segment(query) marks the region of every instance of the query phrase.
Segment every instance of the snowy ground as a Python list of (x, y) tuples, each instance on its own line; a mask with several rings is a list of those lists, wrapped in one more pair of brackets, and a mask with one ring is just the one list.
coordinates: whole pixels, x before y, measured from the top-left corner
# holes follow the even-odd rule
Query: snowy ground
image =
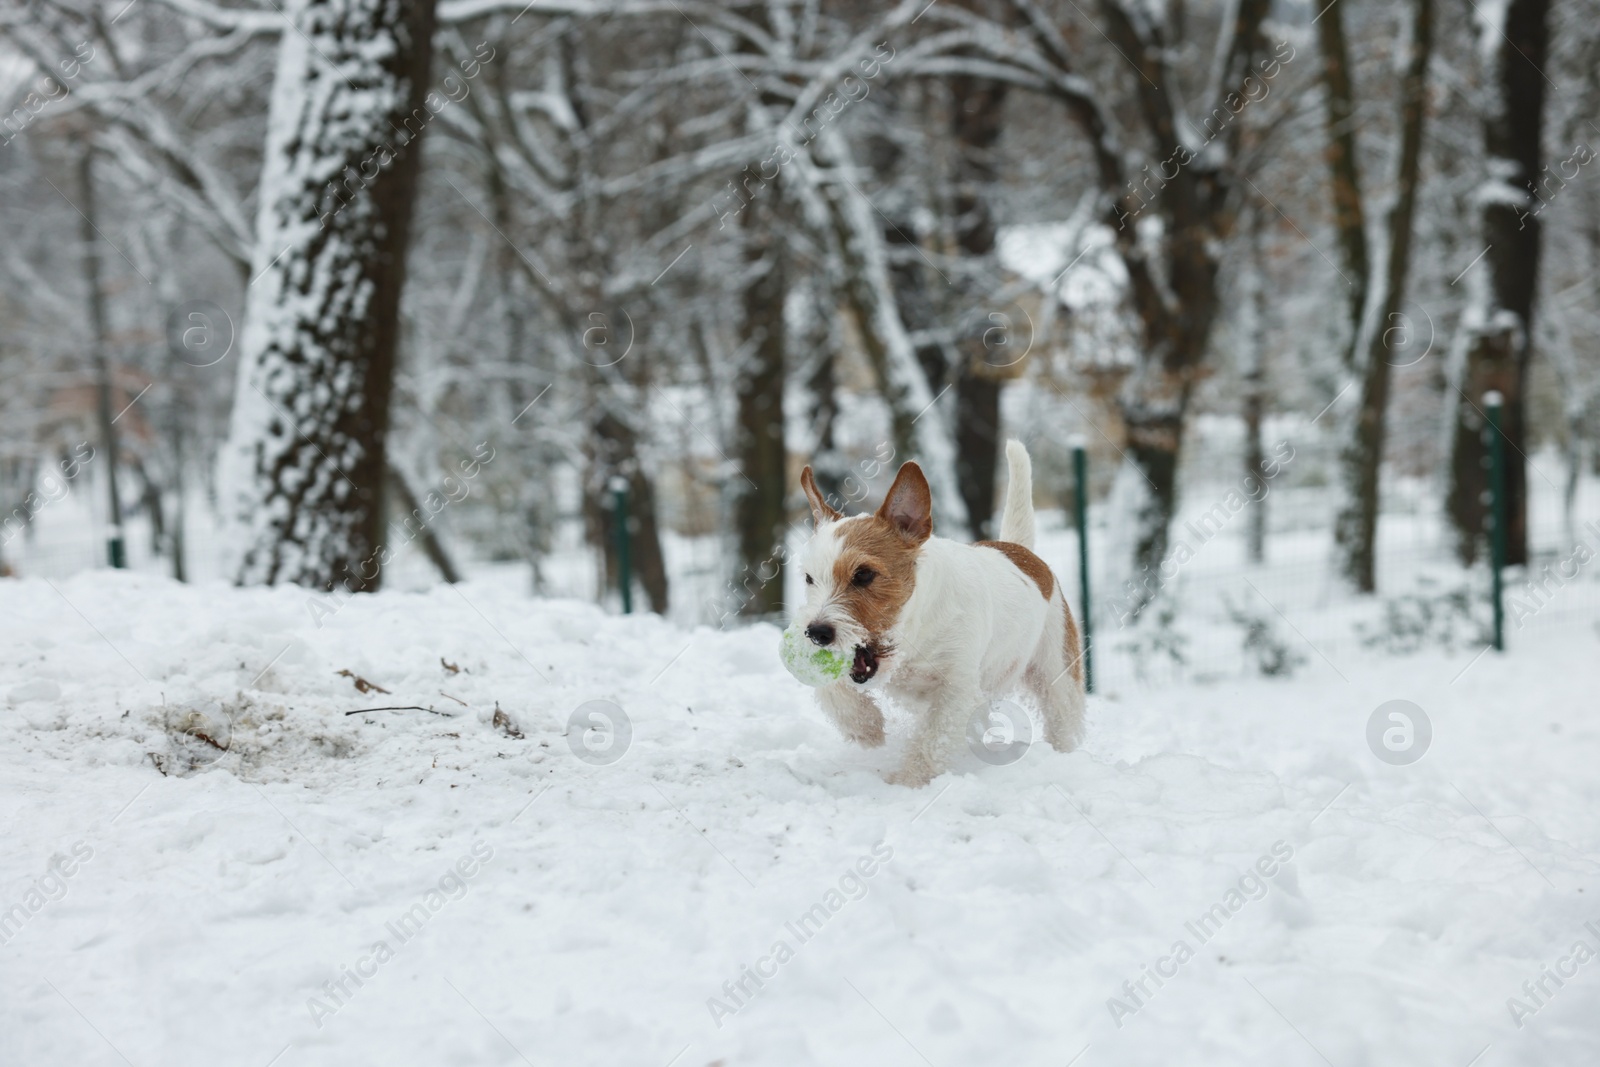
[[(1600, 897), (1594, 856), (1600, 853), (1600, 649), (1588, 623), (1520, 643), (1512, 656), (1317, 657), (1294, 681), (1245, 681), (1092, 697), (1086, 748), (1066, 756), (1037, 745), (1008, 767), (970, 757), (920, 792), (883, 783), (896, 753), (848, 748), (776, 663), (777, 630), (687, 631), (650, 617), (610, 618), (585, 603), (528, 601), (515, 581), (317, 603), (300, 589), (240, 590), (97, 572), (62, 580), (0, 581), (0, 813), (0, 1034), (0, 1062), (145, 1065), (499, 1064), (782, 1065), (1436, 1064), (1445, 1067), (1594, 1062), (1600, 1055)], [(1365, 740), (1369, 715), (1390, 699), (1414, 700), (1432, 720), (1432, 748), (1410, 767), (1380, 763)], [(577, 759), (565, 727), (589, 700), (614, 700), (631, 720), (631, 745), (609, 766)], [(725, 992), (748, 965), (770, 974), (749, 998)], [(426, 705), (443, 712), (341, 713), (384, 704)], [(361, 694), (342, 669), (391, 691)]]

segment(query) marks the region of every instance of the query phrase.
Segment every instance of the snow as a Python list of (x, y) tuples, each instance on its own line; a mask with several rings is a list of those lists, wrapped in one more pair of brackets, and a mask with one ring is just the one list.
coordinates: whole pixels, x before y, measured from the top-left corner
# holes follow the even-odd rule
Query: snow
[(1504, 30), (1511, 0), (1483, 0), (1483, 3), (1474, 3), (1474, 22), (1478, 35), (1478, 45), (1481, 61), (1487, 66), (1492, 65), (1503, 41), (1509, 43)]
[[(7, 1063), (259, 1064), (939, 1064), (1287, 1064), (1587, 1062), (1600, 1052), (1592, 965), (1571, 955), (1575, 941), (1600, 948), (1600, 906), (1586, 894), (1600, 840), (1595, 634), (1587, 625), (1547, 633), (1505, 654), (1338, 655), (1339, 675), (1316, 655), (1296, 681), (1240, 680), (1090, 697), (1087, 745), (1067, 756), (1034, 744), (1018, 762), (997, 767), (963, 751), (953, 770), (918, 792), (883, 783), (906, 729), (892, 719), (888, 750), (846, 745), (777, 662), (778, 628), (686, 630), (654, 616), (611, 617), (584, 602), (531, 600), (508, 580), (336, 600), (296, 588), (240, 589), (99, 570), (63, 580), (0, 581), (0, 756), (4, 761), (0, 910), (22, 905), (0, 937), (0, 1019)], [(1416, 702), (1432, 722), (1432, 747), (1408, 767), (1379, 761), (1365, 741), (1373, 710), (1395, 698)], [(610, 714), (620, 706), (632, 730), (623, 758), (605, 764), (566, 723)], [(771, 975), (751, 998), (728, 995), (748, 965)], [(368, 975), (336, 999), (323, 989), (348, 967)], [(429, 711), (342, 713), (392, 703)], [(391, 691), (358, 693), (356, 677)]]

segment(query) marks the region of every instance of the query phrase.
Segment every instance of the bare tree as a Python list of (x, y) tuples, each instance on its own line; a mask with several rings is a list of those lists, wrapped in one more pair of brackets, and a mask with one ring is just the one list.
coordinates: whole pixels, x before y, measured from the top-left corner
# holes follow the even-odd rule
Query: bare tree
[[(1125, 376), (1116, 394), (1131, 472), (1144, 492), (1137, 507), (1134, 564), (1154, 572), (1165, 556), (1177, 501), (1179, 460), (1190, 406), (1219, 312), (1220, 242), (1231, 236), (1244, 177), (1232, 159), (1244, 125), (1235, 119), (1295, 54), (1286, 43), (1273, 48), (1261, 28), (1269, 7), (1267, 0), (1239, 0), (1219, 30), (1218, 62), (1197, 105), (1184, 90), (1194, 74), (1177, 69), (1170, 31), (1148, 8), (1118, 0), (1103, 0), (1101, 27), (1130, 70), (1111, 93), (1079, 72), (1079, 52), (1069, 46), (1060, 26), (1033, 0), (1012, 0), (1018, 26), (1001, 25), (954, 9), (933, 9), (927, 15), (949, 25), (948, 31), (921, 42), (908, 56), (904, 67), (926, 74), (970, 73), (1016, 84), (1059, 100), (1085, 139), (1102, 199), (1100, 215), (1112, 230), (1142, 340), (1139, 361)], [(1151, 162), (1135, 167), (1126, 145), (1138, 144)]]
[(1376, 537), (1380, 498), (1380, 484), (1393, 357), (1409, 339), (1403, 318), (1420, 173), (1426, 101), (1426, 79), (1433, 38), (1432, 0), (1412, 0), (1407, 43), (1407, 60), (1399, 91), (1400, 146), (1396, 156), (1393, 198), (1380, 260), (1363, 233), (1367, 211), (1357, 163), (1349, 56), (1346, 49), (1342, 6), (1334, 2), (1322, 11), (1319, 22), (1327, 112), (1328, 157), (1339, 244), (1349, 278), (1352, 325), (1344, 362), (1359, 384), (1358, 402), (1340, 458), (1345, 497), (1334, 527), (1342, 574), (1361, 592), (1376, 589)]

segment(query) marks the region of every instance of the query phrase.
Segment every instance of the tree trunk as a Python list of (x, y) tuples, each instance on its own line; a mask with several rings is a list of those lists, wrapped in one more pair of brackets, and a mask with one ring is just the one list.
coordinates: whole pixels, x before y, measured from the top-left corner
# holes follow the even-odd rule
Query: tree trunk
[(786, 460), (784, 403), (786, 368), (785, 302), (787, 294), (787, 264), (781, 235), (776, 232), (784, 215), (776, 185), (746, 208), (744, 226), (746, 271), (752, 272), (743, 292), (742, 354), (735, 384), (737, 415), (732, 452), (744, 475), (733, 485), (739, 572), (738, 578), (753, 594), (740, 603), (739, 614), (748, 617), (771, 617), (782, 611), (784, 587), (781, 552), (786, 532)]
[[(907, 332), (913, 334), (933, 330), (938, 324), (914, 222), (903, 220), (896, 223), (884, 223), (883, 238), (889, 276), (899, 317)], [(915, 356), (933, 396), (939, 396), (947, 385), (950, 370), (944, 349), (937, 343), (922, 342), (914, 345)]]
[(1409, 59), (1401, 85), (1400, 116), (1401, 142), (1397, 165), (1395, 200), (1388, 221), (1388, 248), (1381, 289), (1361, 326), (1360, 399), (1341, 458), (1345, 500), (1334, 525), (1341, 572), (1362, 593), (1376, 591), (1375, 544), (1380, 501), (1380, 482), (1393, 358), (1409, 359), (1410, 327), (1402, 313), (1407, 281), (1426, 104), (1426, 75), (1432, 47), (1432, 0), (1413, 0)]
[(461, 582), (462, 577), (424, 512), (422, 506), (403, 473), (390, 462), (387, 471), (390, 489), (395, 507), (402, 515), (402, 529), (418, 540), (425, 554), (439, 572), (445, 582), (453, 584)]
[(173, 511), (168, 545), (172, 578), (179, 582), (187, 582), (187, 546), (185, 530), (187, 517), (186, 484), (184, 466), (183, 435), (181, 425), (175, 421), (173, 428), (174, 458), (172, 481)]
[(1365, 311), (1372, 266), (1367, 243), (1364, 200), (1361, 187), (1355, 111), (1350, 59), (1343, 26), (1343, 6), (1333, 0), (1319, 13), (1317, 26), (1324, 92), (1326, 141), (1325, 156), (1329, 170), (1339, 253), (1347, 284), (1347, 330), (1340, 353), (1346, 367), (1355, 367), (1361, 324)]
[[(933, 271), (922, 248), (924, 237), (902, 203), (893, 221), (883, 215), (881, 206), (877, 204), (886, 270), (897, 317), (908, 337), (921, 337), (911, 346), (935, 406), (952, 385), (953, 362), (945, 344), (933, 339), (940, 324), (940, 309), (930, 275)], [(879, 187), (888, 188), (907, 179), (900, 166), (906, 155), (897, 141), (885, 135), (869, 136), (863, 155)], [(918, 420), (914, 412), (895, 413), (896, 451), (911, 457), (910, 450), (899, 443), (902, 423), (908, 431)], [(891, 84), (885, 96), (885, 106), (891, 114), (899, 114), (900, 103)], [(959, 493), (961, 456), (959, 441), (955, 441), (954, 477)], [(870, 346), (868, 355), (877, 371), (883, 358)], [(885, 396), (893, 402), (885, 386)]]
[(105, 460), (108, 501), (108, 563), (114, 568), (125, 568), (126, 562), (119, 483), (119, 443), (112, 410), (114, 386), (107, 350), (107, 326), (100, 272), (99, 231), (94, 221), (97, 212), (92, 170), (93, 148), (85, 148), (79, 160), (80, 193), (83, 205), (80, 239), (83, 243), (84, 270), (91, 335), (91, 352), (97, 387), (97, 419)]
[[(1244, 408), (1244, 420), (1246, 439), (1244, 462), (1246, 477), (1251, 485), (1265, 485), (1265, 458), (1262, 435), (1263, 395), (1260, 385), (1261, 372), (1259, 362), (1250, 374), (1252, 380), (1247, 381)], [(1262, 564), (1265, 558), (1266, 497), (1262, 496), (1254, 502), (1247, 517), (1246, 540), (1247, 561), (1253, 564)]]
[(421, 156), (417, 138), (432, 112), (424, 106), (434, 20), (434, 0), (303, 0), (287, 9), (293, 32), (282, 34), (269, 115), (253, 271), (241, 341), (241, 365), (229, 445), (235, 516), (242, 526), (243, 556), (235, 575), (242, 584), (290, 582), (321, 588), (376, 589), (381, 579), (386, 437), (412, 208)]
[(1468, 564), (1475, 559), (1488, 521), (1489, 482), (1481, 405), (1484, 391), (1497, 389), (1504, 397), (1505, 486), (1508, 497), (1507, 564), (1527, 562), (1525, 425), (1524, 390), (1532, 348), (1532, 328), (1540, 249), (1540, 227), (1534, 195), (1540, 169), (1545, 84), (1541, 69), (1546, 65), (1548, 0), (1511, 0), (1504, 9), (1504, 25), (1486, 38), (1493, 47), (1492, 102), (1484, 118), (1484, 143), (1488, 172), (1480, 197), (1480, 232), (1487, 249), (1482, 262), (1470, 268), (1471, 292), (1451, 378), (1457, 401), (1451, 443), (1447, 508), (1456, 530), (1458, 556)]
[(996, 467), (1000, 429), (1000, 398), (1002, 379), (981, 369), (985, 365), (980, 355), (965, 358), (955, 386), (956, 473), (968, 514), (968, 529), (973, 540), (989, 539), (993, 534), (993, 512), (996, 489)]
[[(1161, 385), (1127, 391), (1118, 397), (1119, 411), (1125, 427), (1125, 458), (1140, 478), (1142, 494), (1134, 510), (1133, 564), (1135, 571), (1156, 574), (1168, 551), (1171, 521), (1176, 511), (1177, 473), (1189, 394), (1188, 387), (1163, 372)], [(1135, 616), (1146, 604), (1155, 587), (1141, 581), (1134, 584), (1147, 591), (1135, 596), (1131, 606)]]
[[(994, 152), (1001, 135), (1006, 92), (1004, 83), (959, 76), (951, 80), (952, 129), (957, 154), (955, 181), (956, 242), (965, 260), (960, 279), (967, 283), (976, 267), (982, 267), (985, 282), (999, 273), (993, 261), (998, 229), (990, 207), (989, 189), (997, 177)], [(991, 537), (1000, 431), (1000, 393), (1010, 348), (993, 351), (986, 343), (992, 327), (988, 316), (979, 316), (972, 334), (962, 338), (955, 384), (956, 473), (968, 514), (969, 531), (974, 541)], [(972, 292), (966, 302), (982, 304), (984, 292)]]
[[(1219, 307), (1219, 246), (1233, 229), (1239, 179), (1231, 168), (1242, 122), (1230, 122), (1216, 137), (1209, 152), (1197, 156), (1171, 147), (1179, 142), (1180, 105), (1170, 49), (1159, 28), (1120, 2), (1103, 2), (1106, 35), (1140, 72), (1137, 107), (1157, 165), (1147, 169), (1141, 192), (1132, 192), (1121, 150), (1099, 105), (1069, 93), (1066, 102), (1090, 139), (1118, 253), (1127, 272), (1130, 300), (1138, 316), (1141, 342), (1138, 364), (1118, 388), (1117, 403), (1126, 434), (1125, 455), (1142, 497), (1134, 507), (1133, 572), (1155, 575), (1166, 556), (1177, 499), (1176, 479), (1189, 402), (1202, 367)], [(1260, 28), (1270, 6), (1267, 0), (1241, 0), (1232, 7), (1232, 37), (1220, 68), (1218, 109), (1242, 91), (1268, 47)], [(1160, 584), (1147, 576), (1132, 583), (1131, 614), (1140, 614)], [(1159, 226), (1140, 226), (1144, 193), (1152, 193)], [(1051, 46), (1061, 63), (1071, 62), (1064, 43)], [(1164, 172), (1176, 160), (1175, 174)]]
[[(966, 512), (956, 477), (952, 435), (917, 358), (896, 305), (883, 244), (872, 207), (859, 192), (840, 181), (830, 181), (824, 189), (843, 266), (842, 286), (848, 307), (858, 327), (868, 364), (872, 367), (890, 412), (892, 441), (897, 456), (918, 460), (929, 480), (936, 530), (966, 530)], [(846, 172), (854, 164), (840, 135), (829, 129), (818, 138), (826, 145), (829, 164)]]
[[(1266, 330), (1269, 302), (1267, 292), (1267, 269), (1265, 261), (1263, 212), (1260, 205), (1251, 213), (1250, 256), (1244, 305), (1246, 323), (1244, 331), (1247, 362), (1243, 375), (1243, 420), (1245, 431), (1244, 467), (1247, 484), (1266, 485), (1265, 452), (1262, 432), (1266, 398)], [(1253, 502), (1247, 517), (1246, 548), (1248, 561), (1253, 564), (1264, 563), (1267, 522), (1267, 492), (1263, 487), (1261, 496)]]
[(148, 516), (150, 527), (150, 554), (155, 557), (162, 555), (167, 549), (167, 525), (161, 488), (152, 477), (142, 458), (134, 457), (128, 465), (139, 480), (140, 506)]
[(835, 423), (838, 415), (836, 354), (839, 346), (833, 306), (825, 287), (813, 286), (808, 293), (807, 317), (801, 335), (806, 350), (799, 362), (808, 363), (812, 368), (805, 382), (810, 404), (810, 423), (814, 435), (810, 458), (818, 488), (835, 507), (844, 510), (842, 493), (848, 467), (835, 442)]

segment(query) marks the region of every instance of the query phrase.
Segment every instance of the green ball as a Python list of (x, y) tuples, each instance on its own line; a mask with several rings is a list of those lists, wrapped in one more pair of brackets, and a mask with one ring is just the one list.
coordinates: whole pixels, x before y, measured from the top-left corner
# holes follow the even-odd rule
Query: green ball
[(852, 660), (829, 649), (817, 647), (806, 638), (803, 630), (792, 626), (783, 633), (780, 645), (780, 656), (784, 666), (802, 684), (812, 687), (819, 687), (833, 683), (843, 678), (850, 668)]

